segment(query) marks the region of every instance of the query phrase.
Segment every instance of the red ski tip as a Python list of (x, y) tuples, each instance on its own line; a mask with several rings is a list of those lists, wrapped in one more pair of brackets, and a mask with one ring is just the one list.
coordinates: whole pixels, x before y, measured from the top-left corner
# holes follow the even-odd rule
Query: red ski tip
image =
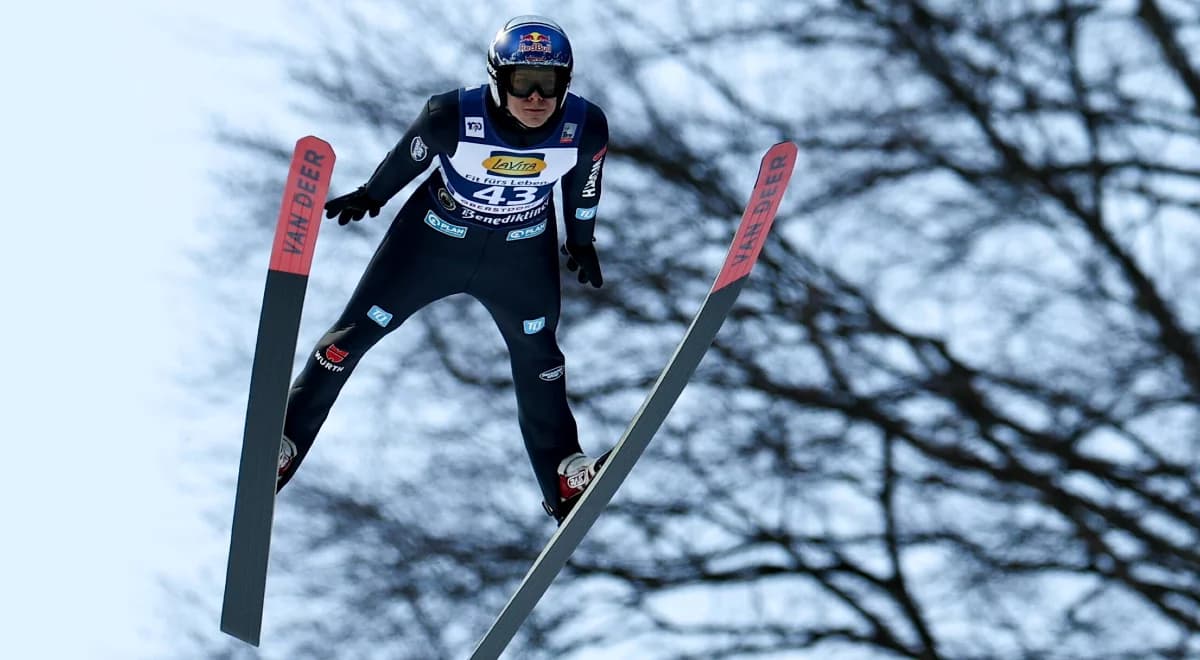
[(332, 147), (326, 142), (314, 136), (307, 136), (297, 141), (286, 183), (277, 223), (269, 269), (305, 276), (309, 274), (322, 213), (328, 191), (335, 158)]
[(711, 291), (715, 292), (738, 280), (748, 276), (758, 258), (775, 217), (793, 171), (798, 151), (797, 145), (786, 140), (771, 147), (761, 161), (758, 178), (723, 267)]

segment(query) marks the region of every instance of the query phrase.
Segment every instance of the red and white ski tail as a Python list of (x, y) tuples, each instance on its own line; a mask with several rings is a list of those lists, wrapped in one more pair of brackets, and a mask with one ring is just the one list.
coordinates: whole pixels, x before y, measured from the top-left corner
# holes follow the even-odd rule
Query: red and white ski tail
[(623, 482), (664, 420), (714, 339), (758, 259), (792, 173), (797, 155), (797, 147), (790, 141), (772, 146), (762, 160), (757, 181), (723, 267), (685, 336), (661, 374), (644, 403), (596, 476), (537, 559), (514, 595), (471, 655), (471, 660), (496, 660), (501, 654)]

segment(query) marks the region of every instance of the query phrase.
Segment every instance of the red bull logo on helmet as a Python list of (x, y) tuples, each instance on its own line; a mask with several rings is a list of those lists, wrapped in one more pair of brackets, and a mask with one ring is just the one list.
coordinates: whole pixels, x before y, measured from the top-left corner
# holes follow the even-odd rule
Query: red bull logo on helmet
[(519, 39), (518, 48), (518, 53), (539, 53), (548, 55), (552, 52), (551, 39), (548, 35), (536, 31), (520, 35)]

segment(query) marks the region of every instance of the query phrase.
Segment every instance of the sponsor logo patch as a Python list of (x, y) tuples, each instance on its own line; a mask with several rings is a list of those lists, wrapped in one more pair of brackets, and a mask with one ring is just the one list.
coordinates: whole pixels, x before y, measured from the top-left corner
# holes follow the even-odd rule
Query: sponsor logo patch
[(428, 155), (428, 150), (420, 135), (413, 138), (410, 144), (410, 154), (413, 160), (419, 162), (423, 161)]
[(543, 154), (515, 154), (499, 152), (493, 152), (491, 156), (482, 161), (482, 165), (491, 173), (509, 177), (526, 177), (535, 176), (547, 167)]
[(469, 116), (464, 118), (466, 136), (470, 137), (481, 138), (485, 137), (484, 123), (482, 117)]
[(536, 31), (529, 33), (520, 35), (518, 43), (518, 52), (524, 54), (548, 54), (552, 52), (551, 41), (549, 36)]
[(603, 155), (601, 154), (599, 159), (594, 161), (581, 194), (582, 197), (587, 198), (595, 197), (597, 193), (598, 178), (600, 173), (603, 161)]
[(569, 476), (567, 480), (568, 487), (573, 488), (582, 488), (588, 484), (589, 480), (589, 476), (586, 471), (580, 471), (579, 473)]
[(540, 379), (548, 382), (560, 379), (565, 374), (565, 367), (560, 365), (539, 374)]
[(524, 333), (528, 335), (535, 334), (543, 329), (544, 329), (546, 321), (544, 316), (535, 319), (523, 321)]
[(439, 217), (431, 211), (427, 211), (424, 221), (427, 225), (444, 234), (456, 238), (464, 238), (467, 232), (467, 228), (462, 226), (456, 225), (448, 222)]
[(597, 206), (586, 208), (578, 208), (575, 213), (575, 218), (581, 220), (591, 220), (595, 218), (597, 213)]
[(437, 198), (440, 204), (448, 211), (452, 211), (457, 208), (457, 204), (447, 189), (443, 187), (439, 187), (437, 193)]
[(550, 206), (550, 196), (546, 195), (536, 206), (528, 210), (500, 215), (478, 212), (470, 208), (464, 207), (461, 212), (461, 218), (465, 220), (473, 220), (480, 223), (495, 226), (509, 225), (529, 221), (545, 214)]
[(513, 230), (507, 233), (506, 241), (513, 241), (531, 238), (539, 235), (543, 233), (547, 226), (547, 221), (544, 220), (538, 224), (530, 227)]
[(372, 320), (382, 327), (386, 327), (393, 318), (392, 314), (382, 309), (380, 306), (375, 305), (370, 308), (367, 314)]
[(325, 351), (325, 355), (330, 362), (337, 363), (341, 363), (349, 354), (349, 352), (338, 348), (336, 345), (330, 345)]
[(568, 123), (570, 122), (564, 124), (562, 132), (559, 141), (561, 143), (569, 143), (574, 140), (578, 127), (576, 123)]
[(345, 370), (345, 366), (338, 366), (348, 357), (349, 352), (337, 348), (336, 345), (329, 345), (324, 352), (318, 351), (314, 354), (315, 358), (322, 367), (332, 372), (337, 373)]

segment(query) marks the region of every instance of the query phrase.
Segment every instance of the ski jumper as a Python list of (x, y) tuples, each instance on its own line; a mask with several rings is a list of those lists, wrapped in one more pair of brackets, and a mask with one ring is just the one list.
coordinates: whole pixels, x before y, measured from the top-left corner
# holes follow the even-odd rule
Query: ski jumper
[(489, 100), (487, 85), (432, 96), (419, 116), (366, 183), (371, 198), (386, 201), (432, 166), (432, 172), (407, 200), (388, 229), (340, 317), (316, 345), (290, 391), (284, 433), (297, 445), (298, 455), (279, 482), (282, 489), (311, 447), (337, 396), (361, 358), (377, 342), (425, 305), (453, 294), (468, 294), (483, 304), (497, 324), (510, 354), (521, 434), (546, 503), (558, 506), (557, 466), (562, 459), (581, 450), (575, 421), (566, 399), (564, 358), (555, 338), (560, 308), (558, 233), (552, 186), (561, 180), (564, 225), (569, 243), (582, 244), (592, 240), (608, 134), (607, 123), (601, 108), (574, 94), (541, 128), (525, 129)]

